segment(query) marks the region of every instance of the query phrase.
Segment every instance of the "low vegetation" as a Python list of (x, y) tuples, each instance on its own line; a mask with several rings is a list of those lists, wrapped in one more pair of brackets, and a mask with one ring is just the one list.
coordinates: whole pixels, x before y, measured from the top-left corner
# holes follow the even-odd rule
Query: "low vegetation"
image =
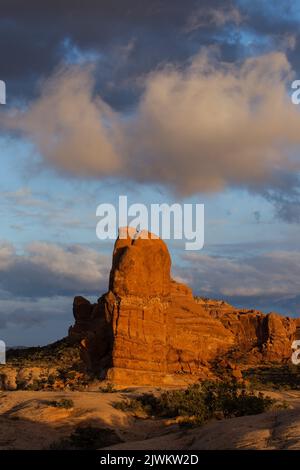
[(244, 373), (245, 378), (251, 383), (253, 387), (268, 390), (300, 390), (300, 367), (292, 364), (278, 365), (272, 365), (246, 370)]
[(99, 387), (99, 391), (102, 393), (115, 393), (118, 391), (115, 388), (114, 384), (110, 383), (107, 383), (106, 385)]
[(74, 403), (73, 400), (69, 399), (63, 399), (59, 400), (48, 401), (48, 406), (51, 406), (57, 408), (70, 409), (74, 407)]
[[(87, 373), (80, 358), (80, 348), (78, 344), (71, 344), (66, 337), (61, 340), (46, 346), (20, 349), (10, 349), (7, 353), (7, 366), (16, 370), (16, 386), (18, 390), (30, 390), (30, 391), (66, 389), (73, 390), (84, 390), (90, 382), (94, 379), (93, 375)], [(0, 384), (6, 380), (4, 374), (0, 380)]]
[(59, 441), (55, 442), (51, 445), (50, 450), (95, 450), (122, 442), (122, 441), (118, 435), (114, 430), (106, 428), (100, 428), (88, 426), (86, 427), (77, 427), (73, 433), (67, 438), (62, 439)]
[(262, 393), (256, 394), (235, 382), (220, 382), (206, 381), (201, 383), (192, 385), (184, 390), (168, 391), (164, 392), (157, 396), (153, 394), (145, 394), (134, 399), (130, 399), (120, 402), (114, 403), (115, 408), (127, 411), (132, 412), (138, 416), (143, 413), (148, 416), (152, 416), (162, 418), (174, 418), (181, 417), (184, 422), (189, 421), (197, 424), (201, 424), (214, 417), (220, 418), (228, 418), (249, 415), (258, 414), (268, 410), (273, 406), (274, 402), (271, 398), (263, 395)]
[(77, 345), (70, 344), (67, 338), (55, 342), (46, 346), (39, 347), (33, 347), (14, 349), (10, 348), (7, 352), (7, 363), (12, 365), (30, 366), (43, 366), (51, 364), (52, 365), (67, 365), (76, 364), (80, 361), (79, 346)]

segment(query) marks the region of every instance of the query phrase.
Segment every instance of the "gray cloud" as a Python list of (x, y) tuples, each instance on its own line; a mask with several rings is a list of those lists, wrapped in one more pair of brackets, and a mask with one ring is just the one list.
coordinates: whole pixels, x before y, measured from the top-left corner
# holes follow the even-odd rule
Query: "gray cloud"
[(273, 204), (275, 211), (275, 217), (287, 223), (300, 223), (300, 192), (299, 185), (295, 186), (291, 186), (285, 190), (281, 189), (274, 190), (264, 190), (262, 193), (267, 200)]
[(7, 346), (27, 346), (46, 344), (50, 342), (66, 336), (68, 328), (73, 321), (72, 308), (72, 300), (69, 296), (63, 297), (64, 296), (43, 297), (34, 299), (26, 297), (13, 297), (7, 298), (1, 292), (0, 321), (0, 333), (1, 339), (5, 341)]
[(245, 0), (185, 0), (153, 0), (149, 2), (145, 0), (91, 0), (86, 4), (75, 0), (62, 0), (58, 2), (27, 0), (25, 4), (17, 0), (2, 0), (0, 16), (0, 37), (1, 77), (8, 82), (8, 102), (17, 99), (25, 100), (35, 95), (35, 85), (42, 78), (51, 74), (58, 63), (73, 60), (97, 58), (97, 91), (101, 90), (101, 96), (115, 108), (128, 108), (134, 104), (141, 91), (137, 84), (140, 77), (154, 70), (163, 63), (175, 62), (183, 65), (201, 46), (218, 45), (222, 52), (222, 60), (236, 60), (252, 52), (256, 54), (263, 51), (280, 50), (285, 47), (290, 50), (289, 57), (294, 67), (299, 69), (299, 42), (298, 19), (295, 13), (293, 0), (280, 3), (271, 1), (266, 2)]
[[(7, 80), (9, 103), (15, 98), (25, 99), (35, 94), (34, 86), (41, 78), (50, 74), (58, 63), (83, 58), (98, 57), (97, 85), (105, 99), (116, 107), (126, 107), (134, 102), (138, 93), (135, 82), (138, 77), (156, 68), (160, 63), (168, 61), (184, 61), (193, 53), (197, 44), (209, 44), (217, 42), (232, 49), (234, 45), (224, 37), (218, 39), (212, 35), (218, 29), (219, 34), (223, 32), (223, 25), (212, 24), (189, 34), (184, 30), (188, 21), (199, 8), (208, 8), (212, 11), (231, 9), (234, 2), (230, 0), (186, 0), (184, 4), (179, 0), (121, 0), (90, 0), (85, 4), (75, 0), (62, 0), (58, 2), (28, 0), (26, 4), (16, 0), (2, 0), (0, 16), (0, 37), (1, 79)], [(128, 44), (134, 46), (128, 52)]]
[(0, 289), (9, 296), (39, 298), (46, 296), (68, 295), (71, 297), (78, 294), (89, 295), (99, 295), (107, 289), (107, 283), (110, 260), (105, 256), (100, 255), (94, 250), (77, 245), (63, 246), (41, 242), (30, 243), (23, 254), (18, 254), (10, 243), (5, 242), (0, 244)]
[[(49, 298), (42, 299), (48, 304), (46, 309), (42, 301), (34, 302), (28, 300), (28, 298), (18, 302), (13, 301), (7, 302), (1, 307), (0, 314), (0, 329), (2, 330), (8, 328), (29, 329), (36, 326), (40, 327), (46, 324), (50, 319), (58, 322), (62, 316), (68, 317), (71, 324), (72, 319), (72, 305), (68, 297), (68, 304), (63, 312), (60, 309), (60, 303), (58, 298), (56, 298), (56, 305), (50, 308)], [(17, 302), (18, 306), (15, 306)]]
[[(184, 280), (193, 286), (194, 291), (205, 296), (226, 299), (236, 304), (246, 307), (259, 308), (274, 308), (285, 313), (295, 313), (294, 308), (300, 309), (299, 297), (300, 287), (300, 251), (281, 251), (269, 252), (251, 256), (224, 256), (220, 255), (216, 256), (204, 254), (189, 254), (184, 256), (185, 267), (177, 268), (176, 273)], [(248, 253), (246, 246), (243, 252)]]
[(202, 5), (197, 9), (188, 17), (185, 29), (186, 32), (191, 32), (203, 28), (214, 25), (219, 27), (229, 23), (240, 25), (243, 19), (240, 10), (236, 7), (227, 3), (222, 5), (215, 6)]

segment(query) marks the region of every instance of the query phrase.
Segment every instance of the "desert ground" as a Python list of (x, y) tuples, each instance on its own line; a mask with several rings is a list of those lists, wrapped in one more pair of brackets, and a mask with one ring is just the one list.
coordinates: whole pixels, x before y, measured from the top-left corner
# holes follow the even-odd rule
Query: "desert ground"
[[(111, 393), (102, 393), (98, 391), (76, 392), (25, 391), (1, 392), (0, 399), (0, 450), (33, 449), (49, 449), (53, 443), (67, 437), (78, 426), (88, 426), (112, 429), (117, 433), (122, 442), (105, 448), (114, 449), (180, 450), (233, 449), (258, 449), (262, 450), (283, 449), (300, 449), (300, 391), (266, 392), (270, 397), (287, 402), (288, 408), (255, 415), (223, 420), (214, 420), (198, 427), (182, 428), (175, 420), (143, 418), (114, 408), (113, 403), (146, 391), (144, 387)], [(71, 399), (74, 405), (69, 409), (61, 409), (48, 405), (54, 400)]]

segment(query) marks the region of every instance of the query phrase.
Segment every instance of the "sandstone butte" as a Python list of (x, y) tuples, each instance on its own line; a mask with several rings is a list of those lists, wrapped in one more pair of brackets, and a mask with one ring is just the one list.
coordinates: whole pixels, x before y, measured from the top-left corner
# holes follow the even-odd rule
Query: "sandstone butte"
[(212, 363), (235, 364), (242, 363), (257, 365), (272, 361), (277, 363), (290, 361), (292, 341), (296, 338), (297, 328), (300, 324), (300, 320), (281, 316), (274, 313), (264, 314), (256, 310), (243, 310), (235, 308), (223, 301), (217, 301), (194, 298), (190, 288), (171, 279), (171, 259), (166, 244), (160, 239), (154, 236), (145, 238), (145, 232), (137, 233), (131, 228), (121, 229), (125, 239), (118, 237), (114, 247), (108, 292), (101, 296), (96, 304), (92, 304), (82, 296), (75, 297), (73, 307), (75, 323), (69, 330), (69, 339), (73, 342), (80, 342), (82, 358), (88, 369), (118, 385), (179, 385), (195, 381), (210, 376)]

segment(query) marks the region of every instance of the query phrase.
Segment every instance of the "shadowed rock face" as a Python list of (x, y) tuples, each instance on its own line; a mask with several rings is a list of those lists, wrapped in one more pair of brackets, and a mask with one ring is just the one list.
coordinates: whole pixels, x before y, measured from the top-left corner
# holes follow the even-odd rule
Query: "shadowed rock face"
[(294, 320), (274, 314), (265, 315), (256, 311), (241, 311), (223, 302), (198, 300), (194, 300), (191, 289), (171, 279), (171, 259), (165, 243), (156, 236), (143, 232), (137, 233), (132, 229), (125, 228), (115, 244), (109, 283), (109, 291), (100, 298), (97, 304), (92, 305), (82, 297), (75, 297), (73, 308), (75, 324), (69, 331), (69, 340), (81, 342), (82, 357), (89, 369), (93, 370), (117, 384), (139, 385), (180, 384), (211, 376), (209, 361), (231, 354), (231, 358), (242, 359), (257, 363), (267, 360), (283, 361), (289, 359), (291, 351), (291, 343), (295, 335), (296, 324)]

